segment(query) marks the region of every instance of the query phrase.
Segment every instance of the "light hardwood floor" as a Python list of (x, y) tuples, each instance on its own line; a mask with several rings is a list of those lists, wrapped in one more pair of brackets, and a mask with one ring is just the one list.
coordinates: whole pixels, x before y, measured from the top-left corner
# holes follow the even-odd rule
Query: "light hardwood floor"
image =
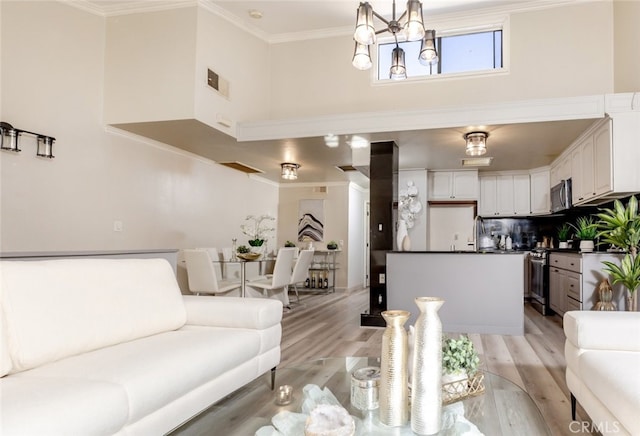
[[(591, 433), (574, 431), (580, 428), (577, 422), (570, 426), (571, 420), (569, 393), (565, 380), (564, 337), (560, 316), (544, 317), (527, 305), (525, 309), (525, 336), (512, 336), (473, 334), (469, 335), (479, 352), (482, 368), (510, 380), (528, 392), (535, 402), (545, 419), (553, 435), (586, 435)], [(368, 289), (348, 293), (340, 292), (328, 294), (300, 291), (300, 304), (295, 303), (295, 296), (291, 296), (292, 310), (283, 315), (282, 357), (280, 367), (322, 357), (362, 356), (379, 357), (381, 348), (382, 328), (360, 327), (360, 316), (368, 307)], [(578, 406), (578, 421), (588, 420), (587, 414)]]

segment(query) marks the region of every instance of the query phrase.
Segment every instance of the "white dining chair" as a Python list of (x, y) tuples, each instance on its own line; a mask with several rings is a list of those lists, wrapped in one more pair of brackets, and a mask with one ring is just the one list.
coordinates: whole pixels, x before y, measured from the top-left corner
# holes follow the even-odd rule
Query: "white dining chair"
[(308, 276), (308, 271), (313, 259), (314, 250), (301, 250), (298, 255), (297, 259), (294, 266), (289, 285), (293, 286), (295, 293), (298, 304), (299, 302), (299, 295), (297, 287), (297, 284), (305, 281)]
[(241, 283), (237, 280), (219, 280), (209, 254), (207, 250), (189, 249), (184, 249), (184, 256), (187, 271), (189, 290), (196, 295), (205, 294), (223, 294), (226, 296), (240, 296)]
[(291, 280), (292, 273), (291, 266), (293, 262), (293, 258), (295, 253), (295, 248), (280, 248), (277, 254), (273, 274), (271, 277), (261, 278), (246, 282), (246, 292), (248, 296), (257, 297), (261, 297), (276, 298), (282, 301), (285, 307), (290, 308), (287, 288)]
[(203, 250), (208, 252), (210, 257), (213, 262), (213, 266), (215, 270), (218, 279), (225, 279), (225, 276), (223, 272), (222, 264), (216, 261), (220, 261), (220, 253), (216, 247), (196, 247), (195, 250)]

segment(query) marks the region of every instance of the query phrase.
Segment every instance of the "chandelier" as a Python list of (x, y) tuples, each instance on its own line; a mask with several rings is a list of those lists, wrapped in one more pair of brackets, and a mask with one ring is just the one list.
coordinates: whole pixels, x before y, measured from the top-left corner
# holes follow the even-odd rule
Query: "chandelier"
[[(406, 78), (405, 52), (398, 44), (399, 39), (407, 41), (422, 41), (418, 59), (421, 64), (426, 65), (438, 64), (438, 56), (435, 41), (435, 30), (425, 30), (423, 22), (422, 3), (417, 0), (407, 0), (406, 10), (396, 19), (396, 5), (394, 0), (392, 6), (392, 19), (388, 20), (378, 14), (368, 2), (361, 2), (358, 8), (356, 25), (353, 37), (355, 41), (355, 48), (352, 63), (357, 69), (364, 70), (371, 68), (372, 64), (370, 52), (370, 46), (376, 43), (376, 34), (388, 32), (393, 35), (395, 42), (395, 47), (392, 52), (392, 61), (389, 75), (391, 79), (401, 80)], [(383, 22), (387, 27), (380, 30), (375, 30), (373, 23), (374, 16)]]

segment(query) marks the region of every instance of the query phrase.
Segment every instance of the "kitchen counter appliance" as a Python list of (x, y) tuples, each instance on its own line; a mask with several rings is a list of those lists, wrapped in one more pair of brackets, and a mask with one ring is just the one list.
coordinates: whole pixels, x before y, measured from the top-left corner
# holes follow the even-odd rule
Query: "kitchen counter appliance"
[(530, 304), (539, 312), (545, 316), (553, 314), (549, 306), (549, 271), (548, 262), (550, 249), (539, 247), (533, 249), (529, 254), (530, 271), (529, 280), (529, 287), (531, 299)]
[(551, 188), (550, 193), (551, 212), (554, 213), (560, 212), (572, 208), (572, 187), (571, 178), (562, 181)]

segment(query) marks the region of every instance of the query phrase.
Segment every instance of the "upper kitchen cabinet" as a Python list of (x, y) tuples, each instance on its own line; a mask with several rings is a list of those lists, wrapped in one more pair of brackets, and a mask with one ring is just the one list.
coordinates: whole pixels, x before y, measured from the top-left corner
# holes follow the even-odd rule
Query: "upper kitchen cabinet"
[(557, 159), (551, 164), (550, 171), (550, 186), (553, 186), (557, 184), (561, 181), (571, 178), (571, 168), (572, 160), (570, 154), (563, 155)]
[(637, 146), (637, 132), (640, 128), (631, 124), (635, 115), (635, 123), (640, 123), (640, 114), (622, 114), (615, 118), (602, 120), (596, 123), (575, 142), (571, 149), (572, 169), (572, 200), (575, 205), (587, 205), (598, 204), (628, 195), (640, 191), (640, 178), (637, 173), (637, 166), (640, 161), (640, 153)]
[(530, 197), (531, 213), (535, 215), (538, 214), (548, 214), (550, 211), (550, 171), (549, 167), (544, 167), (530, 171)]
[(478, 174), (476, 170), (469, 170), (465, 171), (428, 171), (428, 187), (430, 200), (451, 201), (478, 200)]
[(104, 100), (105, 123), (163, 142), (194, 151), (215, 142), (215, 135), (221, 133), (236, 137), (236, 122), (268, 118), (269, 74), (249, 74), (261, 69), (268, 64), (269, 44), (245, 32), (240, 32), (229, 22), (211, 12), (201, 4), (188, 7), (106, 17)]
[(530, 199), (530, 182), (528, 173), (510, 173), (506, 172), (502, 173), (483, 174), (480, 178), (480, 187), (479, 214), (482, 216), (500, 216), (529, 215), (531, 212)]

